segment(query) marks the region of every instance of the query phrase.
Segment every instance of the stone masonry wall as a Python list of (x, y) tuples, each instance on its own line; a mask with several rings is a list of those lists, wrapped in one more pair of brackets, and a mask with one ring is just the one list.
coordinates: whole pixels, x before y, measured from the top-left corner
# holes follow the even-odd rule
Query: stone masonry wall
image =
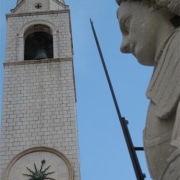
[(76, 123), (75, 97), (73, 75), (72, 59), (65, 59), (63, 60), (57, 59), (55, 60), (27, 61), (19, 63), (6, 63), (5, 66), (4, 85), (2, 129), (2, 140), (0, 148), (0, 180), (2, 177), (2, 170), (4, 170), (11, 159), (24, 150), (32, 147), (41, 146), (47, 146), (58, 150), (64, 154), (70, 161), (74, 167), (75, 175), (75, 180), (79, 180), (80, 178), (79, 172), (78, 147), (78, 143)]

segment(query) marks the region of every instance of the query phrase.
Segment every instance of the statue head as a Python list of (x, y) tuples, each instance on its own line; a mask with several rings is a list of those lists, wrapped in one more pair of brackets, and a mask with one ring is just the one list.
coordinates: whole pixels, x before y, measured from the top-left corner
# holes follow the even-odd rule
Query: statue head
[(175, 15), (167, 10), (156, 5), (155, 0), (116, 0), (119, 6), (117, 13), (117, 16), (122, 34), (123, 35), (123, 39), (120, 50), (124, 53), (132, 53), (136, 57), (139, 62), (144, 65), (148, 65), (152, 66), (155, 65), (155, 58), (157, 55), (158, 49), (163, 46), (168, 38), (173, 32), (175, 28), (174, 24), (171, 22)]

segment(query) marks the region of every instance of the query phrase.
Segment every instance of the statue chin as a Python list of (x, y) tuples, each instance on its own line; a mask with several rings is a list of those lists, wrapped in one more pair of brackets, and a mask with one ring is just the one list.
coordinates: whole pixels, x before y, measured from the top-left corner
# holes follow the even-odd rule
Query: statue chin
[(155, 64), (155, 57), (156, 51), (152, 49), (154, 48), (151, 49), (145, 45), (144, 46), (142, 45), (136, 45), (133, 51), (132, 52), (132, 53), (137, 60), (141, 65), (150, 66), (154, 66)]
[(154, 66), (155, 65), (154, 56), (152, 59), (150, 55), (149, 58), (147, 54), (147, 56), (142, 55), (144, 56), (138, 56), (134, 55), (135, 57), (141, 65), (148, 66)]
[(138, 62), (142, 65), (147, 66), (154, 66), (155, 64), (150, 61), (146, 60), (147, 59), (139, 60), (138, 58)]

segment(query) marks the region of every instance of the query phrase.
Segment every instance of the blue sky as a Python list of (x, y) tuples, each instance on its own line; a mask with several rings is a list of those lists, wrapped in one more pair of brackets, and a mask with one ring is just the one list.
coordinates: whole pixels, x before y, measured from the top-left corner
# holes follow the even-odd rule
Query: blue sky
[[(142, 133), (145, 123), (148, 101), (145, 96), (147, 86), (152, 73), (152, 68), (140, 65), (132, 55), (122, 54), (120, 52), (121, 35), (116, 17), (116, 11), (118, 7), (114, 0), (110, 1), (98, 0), (93, 0), (89, 1), (85, 0), (66, 0), (66, 4), (70, 5), (73, 36), (74, 54), (74, 62), (77, 98), (77, 113), (80, 153), (81, 175), (81, 180), (136, 180), (128, 152), (122, 132), (109, 89), (101, 63), (90, 25), (89, 18), (93, 20), (99, 40), (116, 95), (122, 114), (129, 122), (129, 128), (135, 146), (142, 146)], [(0, 76), (0, 102), (2, 102), (3, 74), (3, 66), (2, 64), (5, 59), (5, 46), (6, 28), (5, 13), (9, 13), (10, 9), (14, 8), (16, 4), (16, 0), (0, 0)], [(147, 175), (147, 180), (150, 180), (143, 152), (137, 152), (143, 172)], [(1, 112), (1, 104), (0, 106), (0, 114)]]

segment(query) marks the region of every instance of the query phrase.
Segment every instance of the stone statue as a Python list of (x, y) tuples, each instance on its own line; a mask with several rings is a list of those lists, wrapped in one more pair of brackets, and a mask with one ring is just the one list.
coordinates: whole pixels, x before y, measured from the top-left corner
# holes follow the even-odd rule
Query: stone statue
[(157, 180), (180, 180), (180, 16), (180, 0), (116, 0), (119, 6), (117, 13), (117, 15), (123, 37), (123, 39), (120, 50), (124, 53), (132, 53), (142, 65), (154, 66), (154, 70), (147, 92), (147, 96), (150, 100), (149, 108), (148, 109), (146, 123), (143, 135), (145, 152), (148, 166), (152, 179)]

